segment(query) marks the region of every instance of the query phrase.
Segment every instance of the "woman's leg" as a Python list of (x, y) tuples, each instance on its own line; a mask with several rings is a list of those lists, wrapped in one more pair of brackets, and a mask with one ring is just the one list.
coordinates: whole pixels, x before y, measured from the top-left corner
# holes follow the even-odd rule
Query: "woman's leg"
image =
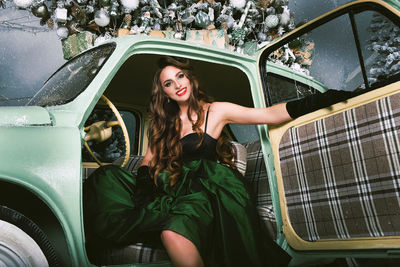
[(175, 232), (169, 230), (165, 230), (161, 232), (161, 237), (164, 247), (165, 247), (170, 258), (174, 267), (204, 267), (203, 262), (197, 249), (193, 243), (189, 240), (181, 235)]

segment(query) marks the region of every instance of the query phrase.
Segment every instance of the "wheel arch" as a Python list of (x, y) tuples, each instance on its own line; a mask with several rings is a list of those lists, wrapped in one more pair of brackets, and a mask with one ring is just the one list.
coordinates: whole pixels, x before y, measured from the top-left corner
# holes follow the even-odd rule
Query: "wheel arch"
[(67, 244), (66, 235), (60, 221), (47, 204), (33, 192), (22, 185), (5, 181), (0, 181), (0, 205), (5, 206), (21, 213), (33, 221), (43, 230), (54, 247), (57, 256), (62, 266), (69, 266), (71, 263), (71, 257), (70, 250)]

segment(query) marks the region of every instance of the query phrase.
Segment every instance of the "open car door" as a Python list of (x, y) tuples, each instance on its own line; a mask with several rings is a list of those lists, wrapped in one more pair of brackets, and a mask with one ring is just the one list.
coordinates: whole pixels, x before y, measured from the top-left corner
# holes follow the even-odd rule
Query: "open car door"
[(259, 62), (260, 72), (267, 106), (304, 96), (300, 87), (290, 94), (281, 92), (286, 89), (275, 85), (273, 75), (269, 75), (267, 61), (279, 62), (301, 72), (306, 73), (329, 88), (338, 90), (359, 91), (359, 95), (348, 100), (303, 116), (286, 124), (269, 128), (269, 136), (272, 150), (275, 170), (270, 178), (272, 185), (278, 189), (280, 199), (274, 199), (275, 208), (280, 208), (281, 218), (277, 218), (278, 228), (278, 244), (287, 243), (293, 255), (303, 258), (332, 256), (337, 257), (370, 257), (379, 258), (400, 256), (400, 28), (400, 1), (361, 0), (347, 4), (314, 20), (267, 47), (260, 53)]

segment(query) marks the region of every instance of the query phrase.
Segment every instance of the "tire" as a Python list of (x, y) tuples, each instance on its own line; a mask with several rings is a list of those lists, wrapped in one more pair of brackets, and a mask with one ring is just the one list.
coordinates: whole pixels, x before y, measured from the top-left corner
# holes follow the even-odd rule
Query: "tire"
[(9, 267), (18, 266), (27, 266), (38, 267), (51, 266), (49, 267), (59, 266), (58, 260), (53, 247), (44, 232), (31, 220), (20, 213), (4, 206), (0, 206), (0, 266), (5, 266)]

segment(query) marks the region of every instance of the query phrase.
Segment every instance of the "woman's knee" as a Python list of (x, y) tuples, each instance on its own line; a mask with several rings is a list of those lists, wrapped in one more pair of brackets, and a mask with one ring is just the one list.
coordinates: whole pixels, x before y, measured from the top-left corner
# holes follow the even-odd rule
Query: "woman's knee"
[(180, 238), (180, 235), (173, 231), (169, 230), (163, 230), (161, 233), (161, 240), (164, 242), (168, 242), (176, 240)]

